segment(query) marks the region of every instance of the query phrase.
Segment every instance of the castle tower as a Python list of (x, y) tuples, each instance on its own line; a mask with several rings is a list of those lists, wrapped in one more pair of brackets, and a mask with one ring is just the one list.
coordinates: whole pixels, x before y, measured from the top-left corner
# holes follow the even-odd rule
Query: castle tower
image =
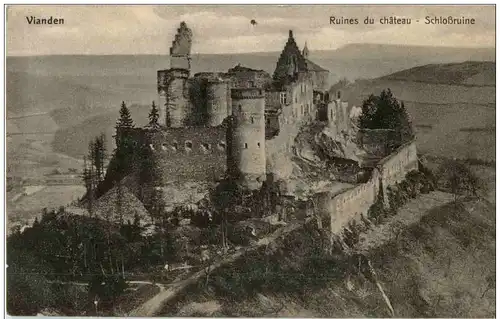
[(181, 22), (176, 34), (174, 40), (170, 49), (170, 67), (173, 69), (185, 69), (190, 70), (190, 64), (191, 58), (190, 54), (192, 43), (192, 37), (193, 35), (191, 29), (187, 27), (187, 25), (185, 22)]
[(186, 125), (186, 121), (192, 111), (189, 96), (188, 79), (190, 75), (190, 55), (192, 39), (192, 32), (187, 26), (185, 22), (181, 22), (174, 40), (170, 49), (170, 60), (171, 68), (167, 70), (158, 70), (158, 90), (160, 105), (160, 109), (165, 109), (165, 120), (164, 124), (168, 127), (182, 127)]
[(228, 97), (229, 83), (221, 79), (212, 79), (208, 81), (206, 90), (207, 98), (206, 102), (207, 104), (207, 117), (208, 115), (207, 124), (210, 126), (217, 126), (221, 124), (228, 115)]
[(277, 83), (282, 85), (287, 84), (291, 81), (295, 80), (300, 72), (307, 72), (307, 66), (306, 61), (303, 56), (295, 41), (292, 30), (289, 30), (289, 36), (284, 48), (281, 53), (276, 65), (276, 67), (273, 76), (273, 80)]
[(227, 136), (228, 153), (227, 160), (228, 172), (231, 177), (241, 183), (246, 188), (252, 190), (260, 188), (266, 176), (265, 130), (265, 95), (263, 90), (259, 88), (233, 88), (231, 91), (232, 105), (232, 113), (230, 126)]

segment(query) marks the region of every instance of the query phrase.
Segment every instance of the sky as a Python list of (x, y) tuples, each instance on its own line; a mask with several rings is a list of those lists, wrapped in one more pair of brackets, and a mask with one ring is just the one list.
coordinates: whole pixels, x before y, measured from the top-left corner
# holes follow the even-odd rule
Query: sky
[[(288, 37), (288, 30), (292, 29), (296, 40), (301, 48), (306, 40), (310, 50), (333, 50), (352, 43), (369, 43), (466, 47), (495, 47), (495, 6), (451, 6), (412, 5), (405, 6), (343, 5), (171, 5), (167, 6), (147, 5), (140, 6), (114, 5), (95, 6), (87, 5), (34, 5), (28, 6), (14, 5), (7, 8), (6, 26), (7, 34), (7, 55), (93, 54), (167, 54), (179, 23), (184, 20), (193, 32), (192, 53), (235, 53), (280, 51)], [(475, 25), (424, 25), (425, 16), (447, 16), (473, 18), (477, 21)], [(364, 25), (363, 21), (368, 15), (377, 21), (384, 16), (389, 17), (412, 18), (412, 25)], [(29, 25), (26, 16), (64, 18), (64, 25)], [(359, 25), (330, 25), (330, 16), (358, 19)], [(256, 26), (249, 23), (253, 19), (257, 21)]]

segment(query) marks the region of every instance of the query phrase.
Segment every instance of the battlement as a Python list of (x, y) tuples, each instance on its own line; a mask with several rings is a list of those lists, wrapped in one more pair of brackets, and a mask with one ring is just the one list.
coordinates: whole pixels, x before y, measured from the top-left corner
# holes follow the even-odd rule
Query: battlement
[(264, 92), (264, 90), (259, 88), (232, 88), (231, 91), (231, 98), (234, 99), (260, 99), (265, 97)]

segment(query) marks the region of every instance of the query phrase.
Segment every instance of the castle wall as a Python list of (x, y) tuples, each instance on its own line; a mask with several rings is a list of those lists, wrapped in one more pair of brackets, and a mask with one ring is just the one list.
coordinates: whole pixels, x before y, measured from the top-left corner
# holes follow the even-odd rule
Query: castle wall
[(170, 67), (176, 69), (185, 69), (189, 70), (190, 68), (190, 61), (188, 56), (175, 56), (175, 55), (170, 57)]
[(308, 71), (311, 73), (312, 79), (313, 88), (316, 90), (322, 91), (326, 91), (330, 89), (329, 84), (329, 72), (327, 71)]
[(403, 180), (408, 172), (418, 169), (418, 165), (415, 140), (402, 146), (395, 152), (380, 161), (376, 169), (372, 170), (372, 175), (367, 183), (360, 184), (339, 194), (337, 193), (327, 192), (316, 194), (314, 198), (314, 202), (319, 213), (323, 220), (327, 222), (332, 233), (338, 233), (352, 220), (359, 220), (363, 214), (366, 217), (369, 207), (376, 202), (381, 182), (383, 187), (385, 201), (387, 201), (386, 192), (387, 187)]
[(385, 188), (403, 180), (408, 172), (418, 169), (418, 161), (417, 154), (416, 143), (414, 140), (404, 144), (388, 156), (381, 160), (377, 166), (377, 169), (381, 172), (381, 176), (384, 187)]
[(162, 70), (158, 71), (158, 92), (160, 96), (161, 103), (158, 104), (165, 107), (165, 125), (168, 127), (183, 127), (186, 123), (192, 111), (192, 106), (189, 97), (189, 83), (188, 85), (189, 70), (181, 69), (170, 69), (168, 70)]
[(270, 83), (271, 79), (269, 75), (265, 72), (247, 71), (240, 71), (238, 72), (232, 72), (227, 74), (232, 78), (233, 87), (238, 88), (253, 88), (251, 87), (260, 88), (264, 88)]
[(156, 167), (158, 167), (163, 184), (173, 181), (212, 181), (223, 176), (226, 170), (226, 133), (224, 127), (187, 127), (185, 128), (174, 128), (158, 131), (146, 131), (142, 140), (143, 146), (149, 147), (152, 152)]
[(231, 89), (232, 105), (232, 117), (228, 142), (230, 146), (230, 151), (228, 154), (228, 170), (233, 177), (241, 180), (245, 186), (252, 189), (259, 188), (266, 177), (265, 125), (265, 99), (263, 90), (255, 88), (239, 89)]
[(228, 92), (229, 86), (226, 81), (212, 80), (207, 83), (206, 95), (207, 113), (207, 124), (210, 126), (217, 126), (221, 124), (228, 115)]

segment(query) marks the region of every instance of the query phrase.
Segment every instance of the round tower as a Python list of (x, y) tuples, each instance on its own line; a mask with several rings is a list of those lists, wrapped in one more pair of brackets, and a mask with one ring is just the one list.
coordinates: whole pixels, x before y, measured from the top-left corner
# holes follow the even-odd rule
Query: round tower
[(228, 153), (228, 173), (234, 179), (239, 181), (245, 188), (252, 189), (259, 189), (266, 176), (265, 130), (265, 95), (263, 90), (258, 88), (231, 88), (232, 112), (230, 127), (227, 137)]
[(208, 115), (207, 124), (210, 126), (217, 126), (221, 124), (228, 115), (228, 100), (227, 96), (228, 92), (228, 82), (220, 79), (210, 79), (208, 81), (206, 90), (207, 94), (207, 117)]
[(163, 70), (158, 72), (158, 91), (160, 95), (160, 100), (162, 104), (160, 107), (165, 107), (165, 123), (167, 127), (184, 127), (187, 119), (190, 114), (190, 102), (188, 96), (188, 90), (187, 83), (189, 76), (189, 70), (185, 69), (170, 69), (168, 70)]

